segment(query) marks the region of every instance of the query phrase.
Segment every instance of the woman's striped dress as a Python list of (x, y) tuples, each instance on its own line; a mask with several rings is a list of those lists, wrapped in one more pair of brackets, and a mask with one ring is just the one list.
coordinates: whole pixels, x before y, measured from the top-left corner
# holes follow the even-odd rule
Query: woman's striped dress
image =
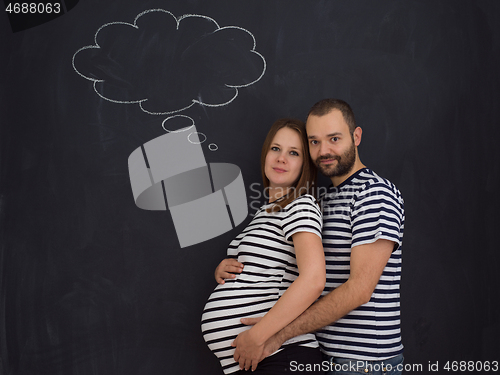
[[(303, 195), (292, 202), (278, 213), (267, 213), (270, 203), (261, 207), (244, 231), (233, 240), (229, 246), (227, 254), (229, 258), (235, 258), (245, 265), (242, 273), (237, 275), (235, 279), (227, 279), (225, 283), (217, 286), (209, 298), (203, 312), (201, 327), (205, 341), (209, 347), (220, 360), (224, 373), (228, 374), (239, 370), (238, 363), (233, 360), (234, 349), (231, 344), (238, 334), (250, 327), (241, 324), (240, 319), (244, 317), (259, 317), (264, 315), (277, 301), (298, 275), (298, 271), (292, 239), (292, 234), (300, 232), (313, 232), (321, 238), (322, 224), (322, 216), (318, 205), (312, 195)], [(293, 343), (310, 347), (318, 347), (314, 334), (305, 334), (285, 342), (283, 346), (289, 345)]]

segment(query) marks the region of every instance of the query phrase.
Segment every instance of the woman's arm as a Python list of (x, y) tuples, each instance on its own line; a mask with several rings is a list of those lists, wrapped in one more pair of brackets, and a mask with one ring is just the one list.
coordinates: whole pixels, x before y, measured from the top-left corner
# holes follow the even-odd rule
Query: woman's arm
[[(241, 333), (232, 345), (237, 346), (238, 339), (244, 335), (248, 337), (244, 338), (249, 344), (248, 348), (252, 347), (252, 353), (258, 347), (262, 349), (267, 339), (286, 326), (308, 308), (321, 294), (324, 288), (326, 280), (326, 270), (324, 254), (322, 242), (319, 236), (315, 234), (307, 232), (299, 232), (292, 235), (296, 256), (297, 264), (299, 271), (299, 275), (277, 302), (262, 319), (249, 330)], [(251, 360), (252, 371), (256, 369), (260, 355), (258, 355), (240, 363), (240, 368), (248, 368)], [(240, 355), (246, 352), (245, 348), (238, 347)], [(238, 357), (234, 359), (238, 362)]]

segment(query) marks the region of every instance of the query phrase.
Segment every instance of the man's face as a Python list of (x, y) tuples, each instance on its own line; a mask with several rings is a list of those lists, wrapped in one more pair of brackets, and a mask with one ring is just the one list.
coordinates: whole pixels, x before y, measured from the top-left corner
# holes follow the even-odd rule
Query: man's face
[(347, 175), (352, 169), (356, 160), (356, 147), (348, 126), (339, 110), (334, 110), (326, 115), (320, 117), (316, 116), (309, 116), (307, 120), (306, 126), (309, 142), (310, 154), (311, 158), (322, 174), (328, 177), (335, 177)]

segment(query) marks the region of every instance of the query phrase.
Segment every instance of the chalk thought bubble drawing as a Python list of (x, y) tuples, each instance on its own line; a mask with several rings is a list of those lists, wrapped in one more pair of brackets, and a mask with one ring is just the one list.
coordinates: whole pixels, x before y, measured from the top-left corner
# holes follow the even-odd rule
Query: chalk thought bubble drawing
[[(138, 207), (147, 210), (170, 210), (181, 248), (205, 241), (228, 231), (240, 224), (248, 214), (245, 189), (241, 172), (237, 166), (226, 163), (206, 163), (201, 146), (208, 138), (205, 134), (197, 131), (193, 118), (179, 113), (196, 104), (209, 107), (226, 106), (237, 97), (239, 88), (249, 86), (261, 79), (266, 69), (266, 62), (262, 55), (255, 51), (255, 37), (248, 31), (237, 26), (221, 27), (210, 17), (189, 14), (177, 18), (170, 12), (160, 9), (152, 9), (138, 14), (133, 23), (119, 22), (107, 23), (98, 29), (94, 37), (95, 44), (81, 48), (72, 56), (73, 69), (82, 77), (93, 82), (94, 90), (101, 98), (115, 103), (138, 104), (143, 111), (152, 115), (167, 115), (161, 126), (168, 133), (145, 143), (132, 152), (128, 159), (130, 181), (135, 202)], [(219, 147), (212, 142), (207, 148), (215, 152)]]
[(187, 14), (177, 18), (171, 12), (160, 9), (153, 9), (139, 13), (133, 23), (121, 22), (112, 22), (99, 27), (94, 38), (95, 44), (80, 48), (73, 56), (72, 66), (80, 76), (93, 82), (95, 91), (101, 98), (116, 103), (137, 103), (144, 112), (154, 115), (167, 115), (177, 113), (187, 109), (196, 104), (211, 107), (223, 106), (232, 102), (238, 95), (238, 89), (249, 86), (261, 79), (266, 69), (266, 62), (263, 56), (255, 50), (256, 46), (255, 38), (249, 31), (237, 26), (220, 27), (212, 18), (201, 15)]

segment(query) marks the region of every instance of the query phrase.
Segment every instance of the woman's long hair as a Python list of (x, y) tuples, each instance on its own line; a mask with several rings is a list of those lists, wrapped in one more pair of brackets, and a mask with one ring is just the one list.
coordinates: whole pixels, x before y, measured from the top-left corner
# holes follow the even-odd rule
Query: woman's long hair
[(285, 127), (292, 129), (298, 133), (302, 144), (303, 162), (301, 172), (296, 182), (292, 185), (284, 199), (277, 201), (272, 207), (267, 209), (268, 212), (275, 211), (279, 211), (299, 196), (308, 193), (316, 197), (316, 167), (310, 158), (309, 152), (308, 141), (304, 122), (297, 119), (289, 118), (283, 118), (274, 122), (269, 131), (263, 144), (261, 155), (261, 171), (264, 188), (269, 188), (270, 183), (265, 173), (265, 161), (274, 137), (279, 130)]

